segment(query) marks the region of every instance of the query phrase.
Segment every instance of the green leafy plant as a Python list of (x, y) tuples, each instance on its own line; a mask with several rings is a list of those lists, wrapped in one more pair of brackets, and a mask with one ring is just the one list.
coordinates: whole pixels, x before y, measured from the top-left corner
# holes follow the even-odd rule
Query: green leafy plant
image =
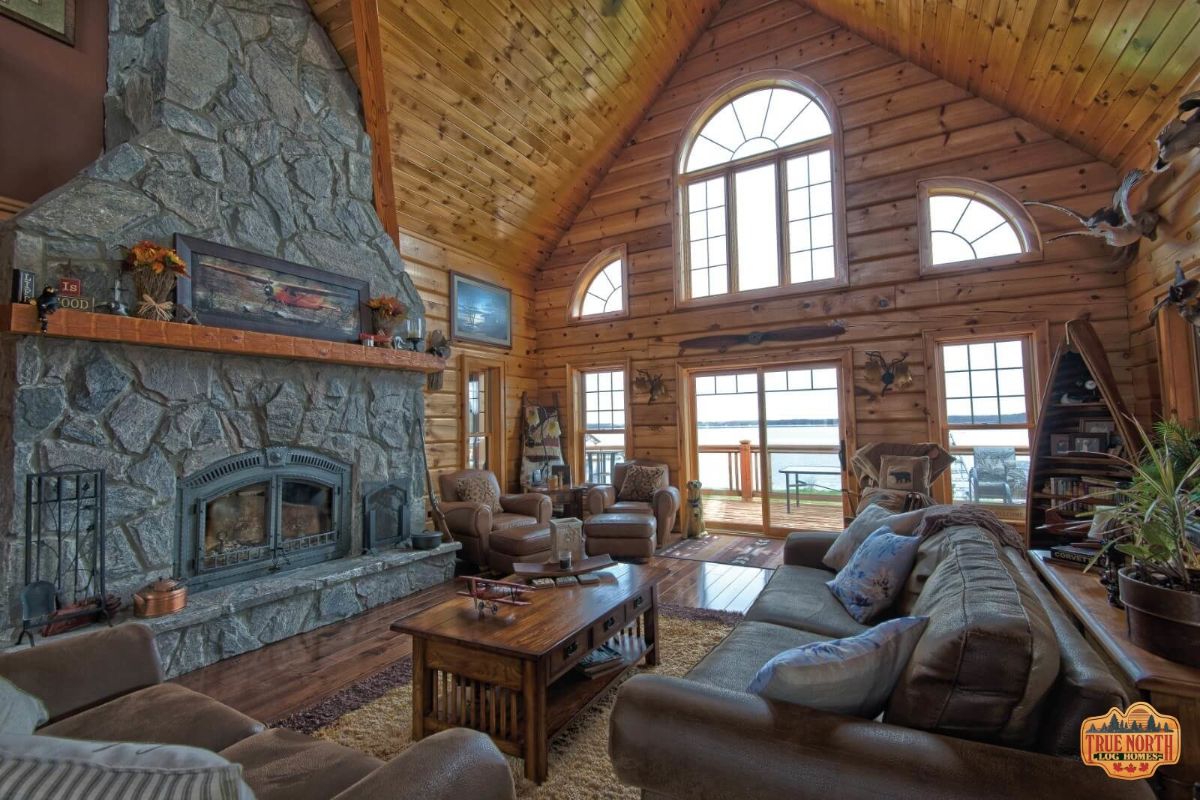
[(1135, 421), (1143, 446), (1137, 460), (1121, 459), (1133, 474), (1130, 483), (1109, 493), (1115, 505), (1108, 511), (1114, 536), (1108, 545), (1133, 559), (1137, 578), (1145, 582), (1186, 591), (1200, 592), (1200, 546), (1196, 543), (1200, 533), (1200, 427), (1173, 420), (1156, 423), (1153, 436)]

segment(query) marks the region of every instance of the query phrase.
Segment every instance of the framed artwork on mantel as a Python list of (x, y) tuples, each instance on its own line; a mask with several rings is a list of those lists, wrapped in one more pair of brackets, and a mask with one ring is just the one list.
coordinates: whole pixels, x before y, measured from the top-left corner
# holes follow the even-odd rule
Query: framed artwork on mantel
[(360, 334), (371, 329), (368, 282), (297, 264), (271, 257), (182, 235), (175, 235), (175, 249), (188, 265), (189, 277), (178, 280), (176, 303), (191, 309), (202, 324), (308, 338), (357, 343)]
[(450, 302), (451, 312), (450, 327), (452, 340), (508, 348), (512, 347), (512, 308), (511, 293), (508, 289), (456, 272), (450, 272)]
[(34, 29), (51, 36), (73, 46), (75, 33), (75, 0), (0, 0), (0, 15), (6, 16)]

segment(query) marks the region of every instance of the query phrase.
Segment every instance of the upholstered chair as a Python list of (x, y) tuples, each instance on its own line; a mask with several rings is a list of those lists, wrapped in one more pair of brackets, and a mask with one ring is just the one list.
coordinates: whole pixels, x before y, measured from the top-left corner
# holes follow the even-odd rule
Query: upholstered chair
[[(461, 558), (482, 568), (488, 566), (488, 543), (490, 532), (537, 524), (548, 524), (552, 513), (552, 503), (549, 496), (537, 493), (517, 494), (503, 494), (494, 473), (483, 470), (461, 470), (439, 476), (441, 499), (440, 507), (445, 516), (450, 531), (462, 545)], [(493, 506), (482, 500), (476, 492), (481, 485), (496, 500)]]
[[(606, 513), (640, 513), (655, 516), (657, 529), (656, 549), (660, 549), (683, 536), (675, 530), (682, 496), (677, 488), (669, 485), (669, 470), (666, 464), (648, 460), (635, 459), (615, 464), (613, 468), (613, 485), (598, 485), (590, 488), (585, 497), (585, 512), (590, 515)], [(628, 471), (631, 466), (662, 468), (661, 481), (648, 500), (620, 499)]]

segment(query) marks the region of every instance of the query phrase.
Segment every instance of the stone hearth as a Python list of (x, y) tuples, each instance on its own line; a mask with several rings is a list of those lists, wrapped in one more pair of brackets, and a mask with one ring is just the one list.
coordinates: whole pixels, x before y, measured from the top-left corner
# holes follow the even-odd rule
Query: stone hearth
[[(349, 557), (269, 577), (259, 584), (195, 593), (185, 615), (155, 621), (163, 654), (173, 674), (316, 627), (444, 579), (452, 573), (453, 554), (447, 547), (426, 553), (398, 550), (362, 557), (362, 486), (397, 480), (417, 499), (425, 492), (414, 430), (424, 420), (423, 376), (416, 373), (25, 336), (4, 336), (0, 344), (0, 637), (14, 638), (22, 576), (25, 474), (74, 466), (107, 469), (108, 588), (128, 601), (133, 590), (175, 570), (179, 478), (225, 457), (262, 448), (290, 445), (324, 453), (352, 465)], [(353, 81), (304, 0), (276, 0), (270, 4), (239, 0), (111, 0), (105, 154), (76, 178), (0, 226), (0, 288), (7, 298), (12, 267), (33, 271), (41, 286), (65, 275), (83, 279), (87, 294), (106, 300), (126, 246), (145, 238), (169, 245), (177, 232), (368, 280), (373, 294), (394, 294), (420, 315), (422, 304), (372, 206), (370, 150)], [(412, 504), (409, 530), (420, 530), (425, 516), (420, 502)]]

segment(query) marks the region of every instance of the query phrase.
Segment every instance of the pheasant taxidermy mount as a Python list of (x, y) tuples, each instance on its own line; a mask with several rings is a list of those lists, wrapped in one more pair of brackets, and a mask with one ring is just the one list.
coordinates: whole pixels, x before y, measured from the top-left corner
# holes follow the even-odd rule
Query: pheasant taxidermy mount
[(1166, 306), (1174, 306), (1180, 315), (1193, 326), (1200, 327), (1200, 280), (1187, 278), (1180, 262), (1176, 261), (1175, 279), (1169, 288), (1167, 294), (1150, 312), (1150, 319), (1153, 323), (1159, 312)]
[(662, 374), (652, 374), (645, 370), (637, 369), (637, 377), (632, 380), (633, 388), (640, 392), (645, 392), (649, 394), (649, 402), (654, 403), (659, 399), (667, 396), (667, 389)]
[(1084, 230), (1069, 231), (1051, 237), (1048, 242), (1072, 236), (1084, 236), (1101, 238), (1110, 246), (1123, 250), (1136, 246), (1144, 236), (1154, 242), (1160, 217), (1154, 212), (1143, 211), (1135, 214), (1130, 207), (1130, 197), (1135, 188), (1144, 180), (1148, 173), (1138, 168), (1127, 173), (1115, 193), (1111, 204), (1098, 210), (1086, 217), (1064, 206), (1040, 201), (1025, 201), (1024, 205), (1044, 207), (1058, 211), (1071, 217), (1084, 226)]
[(748, 334), (719, 334), (682, 341), (679, 345), (681, 350), (693, 348), (715, 349), (722, 353), (730, 347), (741, 345), (760, 345), (766, 342), (792, 342), (807, 341), (838, 336), (846, 332), (845, 321), (837, 320), (827, 324), (801, 326), (773, 331), (761, 332), (756, 331)]
[(1153, 171), (1162, 172), (1169, 168), (1172, 162), (1184, 155), (1200, 147), (1200, 91), (1195, 91), (1184, 95), (1180, 100), (1176, 117), (1162, 129), (1156, 140), (1158, 151), (1157, 159)]
[(882, 385), (881, 395), (885, 394), (891, 389), (903, 390), (913, 384), (913, 377), (910, 369), (906, 362), (910, 353), (904, 352), (898, 357), (887, 361), (879, 351), (865, 351), (868, 361), (865, 370), (865, 376), (869, 382)]

